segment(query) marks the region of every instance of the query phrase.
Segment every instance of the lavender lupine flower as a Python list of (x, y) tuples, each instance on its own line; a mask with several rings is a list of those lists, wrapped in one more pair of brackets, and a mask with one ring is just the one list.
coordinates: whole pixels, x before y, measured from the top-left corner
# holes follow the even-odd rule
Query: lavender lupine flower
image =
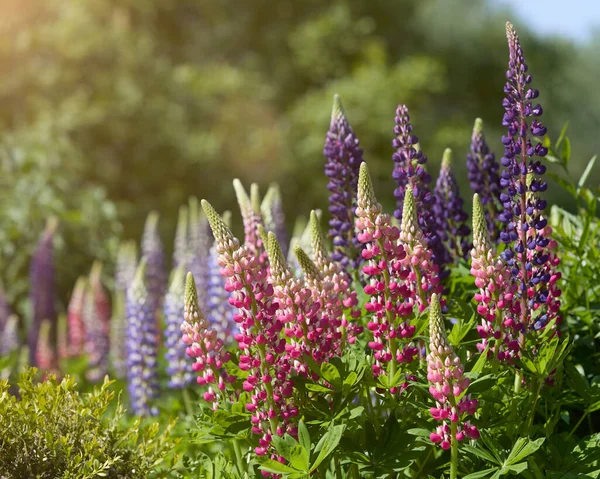
[(85, 300), (83, 320), (86, 334), (85, 346), (85, 350), (88, 356), (88, 369), (86, 372), (86, 377), (93, 382), (101, 380), (108, 373), (110, 317), (111, 313), (110, 303), (108, 295), (101, 281), (102, 263), (96, 262), (93, 266), (89, 279), (89, 283)]
[(79, 277), (73, 290), (72, 295), (67, 310), (67, 353), (69, 357), (80, 356), (84, 351), (85, 340), (84, 309), (87, 281), (85, 277)]
[(48, 341), (53, 348), (56, 343), (56, 327), (57, 315), (55, 307), (56, 296), (53, 237), (58, 225), (58, 220), (50, 217), (30, 263), (30, 293), (33, 315), (33, 319), (28, 335), (29, 357), (30, 365), (37, 366), (37, 352), (39, 331), (43, 320), (49, 321)]
[(438, 296), (433, 293), (431, 301), (429, 318), (430, 334), (429, 353), (427, 357), (428, 369), (427, 378), (430, 384), (429, 390), (436, 402), (435, 407), (431, 408), (430, 412), (433, 418), (442, 423), (430, 435), (431, 440), (447, 451), (455, 440), (459, 442), (466, 438), (475, 439), (479, 438), (479, 430), (465, 418), (475, 413), (478, 402), (467, 395), (459, 398), (469, 385), (469, 379), (464, 376), (464, 367), (455, 353), (447, 338)]
[(470, 234), (470, 230), (466, 223), (468, 216), (463, 207), (464, 201), (460, 194), (459, 188), (452, 170), (452, 151), (449, 149), (445, 149), (439, 175), (434, 190), (436, 201), (433, 208), (435, 216), (439, 225), (438, 231), (446, 242), (447, 249), (454, 259), (465, 258), (470, 250), (470, 246), (468, 238)]
[(363, 151), (359, 145), (359, 141), (347, 120), (339, 96), (335, 94), (333, 105), (330, 126), (326, 139), (324, 150), (324, 156), (326, 157), (325, 174), (330, 179), (327, 186), (331, 193), (329, 199), (329, 211), (331, 215), (329, 235), (332, 239), (334, 247), (331, 258), (345, 266), (351, 261), (355, 261), (359, 258), (360, 248), (354, 229), (354, 213), (356, 206), (356, 199), (358, 179), (360, 165), (363, 161)]
[(478, 304), (477, 311), (481, 318), (481, 325), (476, 328), (482, 340), (476, 347), (482, 352), (488, 347), (488, 356), (493, 356), (501, 361), (513, 362), (519, 355), (519, 347), (518, 338), (521, 327), (519, 318), (520, 306), (516, 296), (517, 285), (512, 277), (510, 269), (496, 254), (487, 228), (487, 224), (483, 208), (479, 196), (475, 193), (473, 201), (473, 243), (471, 273), (475, 278), (475, 283), (480, 291), (473, 297)]
[(265, 227), (267, 231), (273, 231), (275, 234), (285, 256), (288, 254), (288, 237), (286, 229), (282, 198), (280, 189), (278, 184), (274, 183), (269, 186), (269, 187), (261, 205), (261, 211)]
[[(235, 309), (229, 302), (230, 295), (225, 288), (225, 281), (220, 272), (220, 266), (218, 262), (219, 255), (216, 243), (210, 248), (208, 268), (209, 274), (207, 297), (208, 295), (207, 312), (207, 318), (211, 327), (217, 332), (217, 337), (227, 344), (231, 343), (235, 334), (237, 333), (237, 327), (234, 320)], [(224, 220), (227, 225), (229, 223), (225, 220), (224, 214)]]
[(261, 266), (266, 267), (268, 264), (268, 256), (265, 247), (258, 231), (259, 225), (264, 226), (263, 219), (260, 210), (260, 200), (258, 196), (258, 187), (255, 183), (251, 185), (251, 198), (248, 195), (239, 179), (234, 179), (233, 184), (243, 221), (244, 227), (244, 244), (248, 249), (258, 260)]
[(427, 158), (418, 147), (418, 138), (412, 134), (412, 126), (408, 112), (408, 108), (404, 105), (399, 105), (396, 111), (394, 133), (396, 137), (392, 142), (393, 147), (397, 150), (392, 157), (395, 164), (392, 175), (398, 186), (394, 191), (397, 209), (394, 211), (394, 215), (398, 220), (402, 220), (405, 191), (412, 190), (417, 206), (419, 225), (427, 241), (427, 246), (433, 253), (434, 262), (440, 267), (440, 273), (443, 278), (448, 273), (443, 269), (444, 265), (451, 262), (451, 258), (442, 241), (433, 211), (436, 199), (430, 188), (431, 177), (424, 168)]
[(162, 307), (162, 302), (164, 298), (167, 280), (166, 275), (163, 245), (158, 232), (158, 224), (159, 216), (157, 212), (151, 212), (147, 218), (142, 238), (142, 254), (146, 259), (146, 277), (148, 292), (150, 295), (152, 307), (157, 322), (158, 320), (158, 313)]
[(185, 205), (181, 205), (179, 209), (178, 221), (177, 224), (174, 244), (173, 261), (173, 268), (175, 269), (179, 267), (187, 268), (189, 265), (189, 257), (190, 255), (188, 241), (189, 243), (188, 222), (188, 210)]
[(158, 335), (153, 301), (146, 286), (146, 259), (142, 258), (137, 270), (134, 280), (128, 290), (126, 307), (127, 315), (126, 347), (127, 355), (127, 373), (129, 397), (134, 414), (142, 416), (153, 415), (159, 413), (153, 404), (158, 395), (157, 363)]
[(174, 272), (172, 276), (172, 280), (164, 302), (164, 314), (166, 326), (164, 332), (165, 357), (167, 361), (167, 366), (166, 370), (169, 377), (168, 384), (170, 388), (178, 389), (183, 388), (190, 384), (194, 381), (194, 374), (192, 368), (192, 360), (186, 355), (186, 348), (181, 336), (181, 324), (184, 312), (185, 274), (183, 268), (179, 267)]
[(486, 142), (483, 129), (483, 123), (481, 119), (477, 118), (474, 125), (470, 152), (467, 156), (467, 173), (471, 188), (473, 192), (478, 194), (482, 205), (485, 211), (485, 216), (491, 238), (494, 240), (498, 239), (497, 216), (501, 211), (500, 196), (501, 188), (500, 184), (499, 165), (495, 158), (495, 155), (490, 150)]
[(137, 247), (135, 241), (130, 241), (120, 245), (115, 268), (115, 287), (113, 299), (113, 304), (112, 315), (110, 323), (110, 363), (115, 376), (121, 379), (125, 378), (127, 374), (126, 359), (126, 326), (127, 322), (126, 313), (126, 301), (127, 291), (134, 279), (138, 261), (137, 258)]
[(205, 310), (208, 300), (207, 294), (208, 284), (208, 257), (210, 248), (212, 244), (212, 236), (208, 222), (206, 217), (199, 207), (197, 198), (193, 197), (189, 201), (189, 247), (190, 255), (188, 267), (189, 271), (193, 274), (199, 294), (199, 299), (201, 307)]
[(0, 356), (8, 355), (20, 349), (19, 326), (19, 320), (17, 316), (13, 314), (8, 317), (4, 324), (4, 325), (0, 342)]
[(271, 441), (275, 434), (282, 436), (287, 432), (293, 436), (297, 434), (297, 428), (294, 423), (299, 411), (290, 398), (294, 389), (290, 373), (291, 365), (285, 351), (286, 340), (280, 335), (283, 325), (277, 318), (279, 304), (273, 299), (274, 289), (267, 276), (267, 268), (262, 267), (258, 259), (246, 245), (241, 246), (238, 240), (208, 202), (203, 201), (202, 205), (210, 222), (217, 246), (222, 275), (226, 280), (226, 289), (232, 296), (229, 302), (238, 309), (234, 319), (241, 330), (235, 337), (240, 348), (239, 367), (249, 373), (242, 387), (250, 398), (244, 407), (251, 413), (252, 433), (261, 437), (255, 453), (260, 456), (269, 454), (277, 460)]
[[(509, 68), (506, 74), (507, 80), (504, 89), (506, 96), (503, 102), (505, 113), (502, 122), (509, 132), (502, 139), (505, 149), (501, 162), (504, 167), (501, 177), (502, 192), (500, 197), (504, 210), (498, 217), (505, 224), (499, 238), (507, 245), (502, 255), (519, 285), (518, 293), (521, 309), (521, 325), (525, 331), (543, 329), (551, 320), (556, 319), (555, 325), (561, 321), (558, 312), (560, 305), (559, 297), (561, 293), (556, 283), (560, 276), (556, 271), (559, 260), (553, 250), (557, 247), (551, 236), (552, 230), (543, 212), (548, 203), (538, 195), (546, 190), (548, 184), (541, 178), (547, 169), (540, 161), (547, 153), (547, 148), (534, 138), (546, 135), (546, 129), (537, 118), (542, 115), (542, 108), (539, 104), (533, 105), (531, 101), (539, 96), (538, 90), (530, 88), (532, 77), (529, 73), (517, 34), (513, 26), (508, 22), (506, 29), (509, 47)], [(524, 346), (525, 335), (521, 333), (520, 342)]]

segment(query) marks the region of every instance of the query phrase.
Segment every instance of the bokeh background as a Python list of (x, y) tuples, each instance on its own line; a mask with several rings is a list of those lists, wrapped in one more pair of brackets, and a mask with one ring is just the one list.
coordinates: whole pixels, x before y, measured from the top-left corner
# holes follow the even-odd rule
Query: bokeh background
[[(550, 136), (555, 140), (567, 121), (572, 148), (571, 173), (577, 178), (592, 155), (600, 150), (600, 35), (591, 27), (600, 14), (595, 1), (559, 1), (457, 0), (143, 0), (2, 0), (0, 22), (0, 273), (9, 301), (27, 317), (27, 264), (47, 218), (54, 214), (62, 220), (56, 245), (61, 297), (66, 300), (77, 276), (86, 272), (95, 257), (110, 265), (120, 238), (139, 238), (147, 213), (154, 209), (161, 213), (160, 227), (166, 246), (172, 243), (178, 207), (192, 195), (208, 199), (220, 210), (237, 210), (230, 180), (238, 176), (244, 183), (258, 182), (264, 192), (271, 181), (280, 183), (290, 228), (296, 216), (325, 205), (327, 194), (322, 152), (334, 92), (341, 95), (348, 117), (365, 150), (381, 202), (392, 207), (391, 146), (394, 112), (398, 103), (407, 103), (431, 172), (435, 177), (443, 149), (451, 146), (465, 197), (469, 197), (464, 165), (474, 118), (483, 117), (489, 142), (499, 157), (503, 86), (508, 54), (503, 26), (508, 19), (517, 26), (543, 107)], [(565, 204), (566, 199), (555, 189), (551, 201)], [(598, 185), (598, 174), (587, 181)]]

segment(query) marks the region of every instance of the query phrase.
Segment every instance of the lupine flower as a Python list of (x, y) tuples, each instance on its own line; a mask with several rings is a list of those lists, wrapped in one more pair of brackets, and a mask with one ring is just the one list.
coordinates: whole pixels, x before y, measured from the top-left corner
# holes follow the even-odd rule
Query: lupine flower
[(85, 329), (83, 316), (85, 299), (86, 281), (85, 277), (79, 277), (76, 283), (67, 309), (67, 353), (69, 357), (79, 356), (84, 353), (85, 337)]
[(41, 323), (38, 338), (38, 342), (36, 350), (36, 359), (35, 363), (39, 370), (43, 371), (43, 381), (50, 374), (59, 375), (59, 369), (56, 351), (51, 337), (52, 329), (57, 327), (50, 320), (44, 319)]
[(113, 304), (112, 315), (110, 323), (110, 363), (113, 371), (116, 377), (122, 379), (127, 376), (126, 356), (126, 331), (127, 327), (126, 308), (126, 301), (127, 291), (134, 279), (138, 261), (137, 258), (137, 247), (134, 240), (120, 245), (115, 270), (115, 287), (113, 299)]
[(10, 315), (4, 324), (0, 344), (0, 356), (9, 355), (15, 351), (19, 350), (20, 346), (19, 331), (18, 332), (19, 324), (19, 318), (15, 315)]
[(467, 156), (467, 173), (471, 188), (473, 192), (478, 194), (485, 212), (485, 216), (491, 238), (495, 240), (498, 238), (498, 229), (496, 225), (497, 217), (501, 210), (500, 200), (499, 200), (501, 189), (499, 171), (499, 165), (495, 158), (495, 155), (490, 150), (486, 142), (483, 129), (483, 121), (478, 117), (475, 121), (472, 137), (470, 152)]
[(217, 337), (227, 344), (232, 342), (235, 333), (237, 333), (237, 327), (234, 319), (235, 309), (229, 302), (230, 295), (225, 288), (225, 281), (220, 272), (220, 268), (218, 260), (219, 255), (216, 243), (210, 248), (208, 269), (209, 273), (208, 289), (207, 294), (208, 299), (207, 308), (207, 318), (211, 327), (217, 332)]
[(68, 338), (68, 331), (67, 316), (62, 313), (58, 315), (57, 324), (57, 348), (58, 360), (59, 362), (69, 357)]
[(297, 429), (292, 422), (299, 412), (290, 399), (293, 392), (293, 382), (290, 378), (291, 366), (285, 354), (285, 339), (280, 336), (283, 325), (277, 318), (279, 304), (273, 300), (274, 289), (267, 279), (267, 270), (262, 267), (258, 259), (246, 245), (242, 246), (209, 203), (203, 200), (202, 205), (210, 223), (217, 245), (222, 276), (226, 279), (226, 290), (231, 293), (230, 303), (238, 310), (235, 316), (240, 332), (235, 337), (240, 348), (239, 367), (248, 373), (242, 389), (251, 397), (244, 407), (252, 414), (252, 432), (260, 437), (255, 453), (261, 456), (273, 452), (271, 444), (273, 435), (297, 434)]
[[(382, 207), (376, 200), (370, 176), (366, 164), (361, 164), (358, 188), (358, 201), (356, 226), (359, 231), (358, 238), (366, 246), (362, 251), (362, 257), (368, 262), (363, 267), (363, 271), (369, 281), (364, 289), (371, 299), (365, 304), (365, 308), (371, 316), (367, 326), (374, 338), (367, 344), (374, 352), (373, 374), (377, 377), (386, 374), (394, 385), (397, 382), (401, 364), (411, 362), (418, 353), (411, 340), (415, 333), (415, 326), (410, 324), (410, 318), (416, 305), (421, 313), (427, 306), (429, 289), (439, 286), (436, 266), (431, 263), (431, 253), (424, 245), (417, 221), (414, 197), (410, 194), (405, 195), (403, 223), (403, 234), (391, 224), (389, 215), (382, 212)], [(398, 393), (398, 388), (394, 386), (389, 390), (393, 394)]]
[(464, 376), (464, 367), (451, 346), (447, 338), (439, 300), (437, 294), (432, 294), (429, 317), (430, 333), (429, 353), (427, 357), (428, 369), (427, 378), (430, 384), (429, 391), (435, 400), (437, 405), (429, 410), (433, 418), (441, 423), (430, 435), (431, 440), (446, 450), (451, 447), (451, 443), (455, 440), (460, 442), (466, 438), (475, 439), (479, 438), (479, 430), (465, 418), (474, 414), (477, 407), (477, 400), (471, 399), (469, 394), (459, 398), (469, 385), (469, 379)]
[(88, 369), (85, 376), (92, 382), (99, 381), (108, 373), (109, 341), (110, 321), (111, 311), (109, 298), (101, 281), (102, 264), (97, 262), (92, 266), (92, 271), (90, 275), (84, 307), (84, 328), (86, 333), (85, 350), (88, 356)]
[(53, 239), (58, 223), (57, 218), (50, 218), (39, 242), (30, 264), (30, 293), (33, 315), (33, 320), (28, 334), (29, 357), (30, 365), (37, 365), (37, 357), (38, 337), (42, 322), (45, 320), (49, 321), (48, 340), (52, 349), (56, 343), (56, 327), (57, 315), (55, 307), (56, 296), (55, 285), (55, 276)]
[(159, 235), (158, 226), (159, 215), (155, 212), (151, 212), (147, 218), (142, 238), (142, 254), (146, 259), (146, 280), (154, 315), (158, 322), (158, 313), (161, 309), (166, 287), (166, 276), (164, 255), (162, 242)]
[(466, 223), (468, 216), (464, 210), (463, 204), (464, 202), (460, 194), (459, 188), (452, 170), (452, 151), (449, 149), (445, 149), (439, 175), (434, 189), (434, 193), (436, 200), (433, 209), (436, 218), (439, 224), (438, 231), (440, 235), (446, 242), (448, 250), (453, 258), (465, 258), (470, 249), (468, 237), (470, 234), (470, 230)]
[(127, 373), (129, 396), (134, 414), (142, 416), (153, 415), (159, 413), (153, 404), (158, 395), (157, 363), (158, 337), (153, 301), (146, 286), (146, 259), (142, 258), (137, 270), (134, 280), (128, 290), (126, 307), (127, 317), (126, 345), (127, 359)]
[[(290, 241), (288, 252), (287, 260), (295, 276), (300, 276), (302, 272), (301, 268), (294, 253), (295, 246), (299, 246), (310, 255), (312, 254), (310, 226), (303, 215), (296, 218), (292, 238)], [(316, 213), (319, 219), (321, 218), (321, 210), (315, 210)]]
[(212, 242), (212, 237), (207, 219), (203, 213), (199, 208), (197, 198), (190, 198), (189, 203), (189, 247), (190, 255), (188, 269), (194, 276), (199, 294), (199, 300), (202, 308), (206, 308), (208, 300), (207, 294), (208, 284), (208, 258), (209, 252)]
[(180, 267), (173, 272), (171, 283), (164, 302), (164, 314), (166, 326), (164, 332), (165, 357), (167, 361), (167, 365), (166, 370), (169, 377), (168, 384), (170, 388), (178, 389), (183, 388), (192, 383), (194, 379), (191, 360), (186, 353), (186, 346), (182, 340), (181, 331), (181, 324), (184, 312), (185, 274), (183, 269)]
[(329, 211), (331, 215), (329, 235), (333, 240), (334, 248), (331, 258), (345, 266), (351, 261), (355, 261), (359, 258), (360, 246), (354, 230), (354, 211), (356, 207), (356, 199), (359, 169), (363, 159), (363, 151), (356, 136), (346, 118), (339, 96), (335, 94), (330, 125), (326, 140), (323, 154), (326, 158), (325, 173), (329, 180), (327, 187), (331, 193), (329, 197)]
[[(556, 319), (555, 326), (560, 320), (558, 313), (560, 305), (559, 297), (561, 293), (557, 285), (560, 275), (556, 270), (559, 260), (553, 250), (557, 247), (551, 236), (552, 230), (543, 212), (548, 203), (538, 195), (546, 190), (548, 184), (541, 178), (547, 168), (540, 161), (547, 153), (547, 148), (534, 138), (546, 135), (546, 129), (538, 119), (542, 114), (542, 108), (539, 104), (533, 105), (531, 101), (539, 96), (538, 90), (531, 88), (532, 76), (528, 73), (519, 39), (512, 25), (507, 23), (507, 34), (510, 56), (505, 91), (503, 124), (509, 132), (502, 139), (505, 149), (501, 163), (504, 167), (501, 177), (502, 192), (500, 197), (504, 210), (498, 217), (504, 224), (504, 230), (500, 234), (500, 238), (507, 246), (502, 254), (518, 284), (518, 293), (521, 304), (521, 321), (526, 331), (543, 329), (551, 320)], [(524, 344), (524, 334), (519, 340)]]
[(180, 326), (180, 334), (183, 334), (182, 339), (187, 355), (195, 360), (192, 366), (193, 370), (201, 374), (197, 378), (198, 385), (208, 385), (208, 389), (204, 394), (204, 399), (212, 405), (215, 410), (218, 404), (218, 393), (213, 386), (214, 384), (222, 394), (226, 389), (227, 382), (232, 382), (236, 379), (227, 375), (222, 369), (224, 364), (229, 361), (230, 357), (229, 353), (223, 349), (224, 342), (218, 338), (215, 330), (211, 329), (199, 306), (196, 284), (192, 274), (188, 273), (185, 283), (183, 321)]
[(179, 267), (187, 268), (189, 265), (190, 254), (189, 250), (188, 215), (188, 210), (185, 205), (181, 205), (179, 209), (178, 221), (177, 224), (174, 244), (173, 261), (173, 268), (175, 269)]
[(517, 339), (522, 326), (520, 322), (520, 305), (516, 296), (516, 290), (517, 286), (511, 274), (510, 268), (497, 256), (491, 241), (483, 208), (479, 196), (475, 193), (473, 201), (473, 241), (471, 273), (475, 278), (475, 283), (479, 290), (475, 295), (475, 300), (478, 304), (477, 311), (481, 318), (481, 325), (476, 328), (482, 340), (477, 346), (480, 351), (484, 351), (487, 346), (490, 355), (494, 355), (500, 361), (506, 360), (511, 362), (519, 355), (519, 344)]
[(0, 330), (3, 330), (5, 325), (7, 322), (9, 317), (12, 316), (12, 311), (9, 305), (1, 281), (0, 283)]
[[(434, 262), (441, 268), (452, 261), (439, 235), (436, 219), (432, 211), (436, 200), (430, 189), (431, 177), (424, 168), (427, 158), (418, 147), (418, 138), (412, 134), (412, 126), (408, 112), (408, 108), (404, 105), (399, 105), (396, 111), (394, 133), (396, 137), (391, 144), (397, 150), (392, 157), (395, 164), (392, 175), (398, 186), (394, 191), (397, 209), (394, 211), (394, 215), (398, 220), (402, 220), (405, 191), (411, 190), (414, 196), (417, 205), (419, 225), (426, 239), (428, 248), (433, 252)], [(446, 275), (446, 271), (442, 271), (442, 276)]]
[(267, 231), (273, 231), (276, 236), (285, 256), (288, 254), (288, 237), (285, 224), (285, 217), (279, 184), (273, 183), (269, 187), (261, 205), (261, 211), (265, 227)]
[(264, 226), (263, 219), (260, 210), (260, 200), (258, 196), (258, 186), (255, 184), (251, 185), (251, 198), (248, 195), (239, 179), (234, 179), (233, 184), (243, 221), (244, 227), (244, 245), (249, 251), (253, 255), (257, 258), (261, 266), (266, 267), (268, 264), (268, 256), (265, 247), (258, 231), (258, 225)]

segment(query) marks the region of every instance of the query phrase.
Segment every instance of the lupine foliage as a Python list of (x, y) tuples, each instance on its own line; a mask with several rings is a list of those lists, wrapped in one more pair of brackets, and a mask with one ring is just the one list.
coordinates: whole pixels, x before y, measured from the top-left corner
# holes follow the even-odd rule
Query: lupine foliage
[[(532, 103), (539, 93), (528, 85), (532, 82), (516, 30), (508, 23), (509, 64), (504, 103), (504, 156), (498, 166), (483, 139), (481, 122), (476, 122), (466, 166), (474, 190), (471, 238), (447, 150), (435, 187), (404, 104), (396, 112), (393, 162), (396, 208), (394, 220), (377, 200), (370, 172), (336, 97), (325, 153), (334, 231), (330, 246), (321, 231), (318, 212), (313, 211), (287, 246), (280, 192), (272, 185), (262, 202), (256, 183), (247, 192), (239, 179), (233, 182), (243, 224), (243, 241), (208, 201), (192, 199), (180, 210), (169, 293), (164, 293), (166, 263), (154, 214), (150, 216), (143, 243), (144, 255), (135, 273), (136, 255), (129, 247), (119, 255), (115, 280), (115, 298), (127, 290), (124, 326), (127, 391), (126, 400), (135, 416), (155, 415), (161, 423), (171, 414), (179, 414), (191, 440), (184, 445), (189, 456), (177, 465), (181, 477), (365, 478), (380, 477), (499, 477), (509, 474), (535, 479), (545, 477), (596, 477), (600, 472), (598, 330), (600, 231), (597, 194), (585, 187), (595, 157), (577, 183), (568, 174), (570, 151), (564, 130), (553, 145), (538, 118), (542, 108)], [(91, 275), (83, 305), (77, 285), (59, 351), (80, 355), (82, 330), (89, 344), (87, 376), (98, 369), (96, 332), (109, 318), (101, 305), (107, 304), (97, 272)], [(35, 393), (44, 412), (55, 386), (50, 375), (74, 359), (58, 360), (52, 320), (42, 319), (34, 353), (44, 382)], [(27, 474), (40, 474), (50, 467), (67, 467), (64, 444), (71, 444), (68, 433), (57, 447), (52, 434), (44, 438), (49, 461), (26, 460), (39, 449), (15, 450), (11, 443), (0, 441), (0, 447), (36, 469)], [(548, 161), (563, 170), (555, 178), (577, 203), (576, 215), (549, 204), (544, 177)], [(16, 325), (20, 324), (12, 314), (3, 329), (2, 351), (14, 351)], [(12, 353), (0, 365), (8, 377), (23, 366)], [(39, 420), (21, 415), (27, 439), (41, 428)], [(147, 271), (160, 255), (162, 268)], [(6, 478), (18, 477), (10, 469), (0, 471)], [(117, 300), (113, 319), (122, 314)], [(164, 349), (159, 345), (164, 326)], [(118, 361), (111, 368), (118, 375)]]

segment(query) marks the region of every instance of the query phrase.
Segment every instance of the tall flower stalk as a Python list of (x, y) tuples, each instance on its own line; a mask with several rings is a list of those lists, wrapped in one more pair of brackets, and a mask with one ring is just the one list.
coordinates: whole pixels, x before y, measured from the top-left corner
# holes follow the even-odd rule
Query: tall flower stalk
[(189, 265), (190, 256), (189, 245), (189, 218), (187, 206), (181, 205), (179, 209), (178, 219), (175, 236), (173, 258), (173, 269), (180, 267), (187, 269)]
[(253, 255), (257, 258), (262, 267), (268, 266), (268, 256), (258, 229), (260, 225), (264, 227), (264, 223), (260, 208), (260, 200), (258, 192), (258, 185), (254, 184), (251, 185), (251, 194), (249, 197), (240, 180), (234, 179), (233, 184), (243, 221), (244, 227), (244, 245), (249, 251)]
[(151, 301), (153, 313), (155, 317), (155, 321), (158, 321), (158, 314), (162, 307), (162, 302), (164, 298), (167, 281), (163, 245), (158, 230), (159, 215), (155, 212), (151, 212), (147, 218), (142, 239), (142, 254), (146, 259), (146, 282)]
[(360, 243), (357, 239), (354, 229), (354, 211), (356, 207), (356, 200), (359, 170), (360, 165), (363, 161), (363, 151), (360, 147), (359, 141), (352, 129), (347, 119), (339, 96), (335, 94), (332, 112), (330, 126), (326, 139), (324, 150), (324, 156), (326, 157), (325, 174), (330, 179), (327, 186), (330, 192), (329, 201), (329, 212), (331, 216), (329, 234), (333, 241), (333, 248), (332, 257), (334, 261), (339, 262), (345, 267), (351, 262), (355, 262), (359, 258), (360, 248)]
[(429, 351), (427, 358), (428, 368), (427, 378), (430, 384), (429, 391), (436, 402), (435, 407), (431, 408), (430, 412), (433, 418), (441, 423), (430, 435), (430, 439), (445, 450), (451, 449), (451, 467), (450, 478), (455, 479), (457, 475), (458, 461), (458, 444), (466, 438), (473, 439), (479, 438), (479, 432), (475, 426), (471, 424), (467, 417), (474, 415), (477, 407), (477, 400), (471, 399), (469, 395), (463, 396), (463, 392), (469, 387), (469, 379), (464, 376), (464, 367), (449, 342), (447, 337), (438, 295), (433, 293), (431, 300), (429, 319), (430, 336)]
[(189, 201), (189, 206), (188, 210), (189, 214), (189, 238), (188, 245), (189, 249), (188, 270), (193, 274), (199, 294), (199, 301), (203, 309), (206, 308), (208, 300), (207, 294), (208, 284), (208, 258), (209, 252), (212, 242), (209, 225), (206, 217), (199, 207), (197, 198), (193, 197)]
[(546, 129), (538, 119), (543, 111), (541, 106), (531, 102), (539, 96), (539, 91), (530, 87), (532, 81), (516, 31), (511, 24), (507, 23), (506, 30), (509, 48), (509, 66), (506, 76), (503, 125), (507, 128), (507, 134), (501, 138), (505, 149), (502, 161), (503, 169), (500, 182), (503, 189), (500, 198), (504, 209), (498, 218), (505, 224), (499, 238), (507, 245), (502, 255), (518, 285), (518, 296), (520, 303), (520, 320), (522, 331), (519, 340), (522, 348), (525, 344), (525, 333), (542, 329), (554, 319), (553, 328), (561, 320), (558, 312), (560, 304), (559, 297), (561, 293), (556, 284), (561, 275), (555, 271), (559, 261), (554, 251), (557, 243), (551, 239), (552, 230), (544, 213), (547, 202), (539, 196), (548, 188), (542, 177), (546, 170), (541, 161), (548, 151), (537, 138), (546, 135)]
[(439, 175), (434, 190), (435, 199), (434, 212), (439, 225), (439, 234), (446, 242), (447, 248), (450, 254), (455, 260), (459, 258), (465, 258), (470, 250), (469, 238), (470, 230), (467, 224), (468, 215), (464, 210), (464, 201), (460, 193), (458, 185), (452, 169), (452, 151), (448, 148), (444, 152)]
[(146, 286), (146, 259), (142, 258), (133, 281), (127, 292), (126, 314), (127, 318), (126, 344), (128, 389), (133, 413), (141, 416), (156, 415), (158, 412), (154, 404), (158, 394), (157, 364), (158, 336), (153, 299)]
[(288, 238), (285, 221), (285, 216), (280, 188), (277, 183), (273, 183), (269, 187), (261, 204), (261, 213), (264, 220), (265, 229), (274, 233), (280, 245), (284, 255), (288, 255)]
[(90, 274), (84, 306), (84, 316), (83, 314), (85, 333), (85, 348), (88, 358), (88, 369), (86, 373), (87, 378), (93, 382), (98, 381), (104, 377), (108, 371), (109, 349), (109, 339), (111, 308), (108, 295), (101, 281), (102, 263), (96, 262), (93, 266)]
[(500, 201), (500, 194), (501, 190), (499, 169), (500, 167), (494, 155), (490, 150), (485, 139), (482, 120), (477, 118), (474, 125), (470, 150), (467, 156), (467, 173), (471, 188), (474, 193), (478, 194), (485, 213), (485, 218), (490, 236), (495, 242), (498, 238), (499, 233), (497, 223), (497, 216), (502, 211)]
[(80, 277), (76, 282), (67, 310), (67, 335), (68, 339), (67, 343), (68, 353), (69, 357), (79, 356), (84, 353), (85, 340), (84, 307), (85, 302), (87, 281), (85, 277)]

